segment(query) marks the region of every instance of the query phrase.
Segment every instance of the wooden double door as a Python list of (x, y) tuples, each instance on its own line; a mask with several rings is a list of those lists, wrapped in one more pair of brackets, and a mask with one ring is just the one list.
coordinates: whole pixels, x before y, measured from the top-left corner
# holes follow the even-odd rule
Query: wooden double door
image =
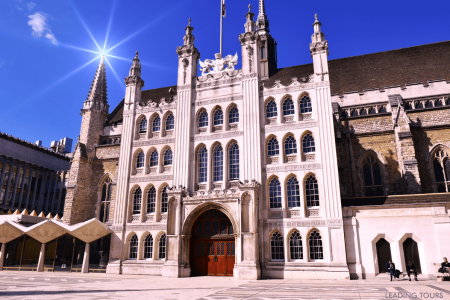
[(233, 276), (233, 270), (235, 262), (235, 240), (224, 240), (202, 239), (197, 239), (194, 241), (193, 270), (193, 275), (202, 276)]

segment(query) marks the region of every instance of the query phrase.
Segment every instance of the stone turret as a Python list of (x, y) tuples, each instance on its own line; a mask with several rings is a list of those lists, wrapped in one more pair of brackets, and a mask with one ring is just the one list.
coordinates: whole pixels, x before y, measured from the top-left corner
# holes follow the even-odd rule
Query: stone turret
[(261, 78), (265, 79), (274, 74), (277, 69), (277, 63), (276, 42), (273, 37), (269, 33), (269, 21), (266, 16), (264, 0), (259, 0), (259, 12), (256, 24), (256, 26), (261, 42), (259, 47), (260, 53), (261, 74)]
[(328, 64), (328, 43), (325, 39), (325, 35), (321, 31), (321, 24), (318, 19), (318, 15), (315, 13), (315, 21), (313, 24), (314, 32), (311, 38), (312, 42), (310, 45), (310, 52), (313, 59), (314, 69), (314, 78), (315, 82), (324, 81), (329, 81)]

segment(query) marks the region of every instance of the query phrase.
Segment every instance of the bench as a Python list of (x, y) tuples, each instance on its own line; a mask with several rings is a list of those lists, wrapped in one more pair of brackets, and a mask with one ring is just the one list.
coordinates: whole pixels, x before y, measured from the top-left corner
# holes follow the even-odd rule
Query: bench
[(450, 278), (450, 273), (446, 272), (447, 273), (441, 273), (437, 271), (441, 268), (441, 263), (432, 263), (431, 266), (434, 267), (435, 271), (435, 275), (437, 279), (437, 281), (441, 282), (445, 280), (444, 278)]

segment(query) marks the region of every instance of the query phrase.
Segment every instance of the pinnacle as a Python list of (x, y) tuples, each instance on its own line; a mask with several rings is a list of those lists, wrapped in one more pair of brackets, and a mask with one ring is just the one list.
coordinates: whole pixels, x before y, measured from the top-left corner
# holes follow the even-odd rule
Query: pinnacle
[(106, 69), (104, 63), (104, 56), (102, 56), (102, 59), (96, 71), (87, 99), (93, 101), (107, 103), (107, 96), (106, 92), (107, 88), (106, 81)]
[(264, 0), (260, 0), (259, 3), (259, 14), (260, 16), (264, 16), (265, 14), (265, 5)]

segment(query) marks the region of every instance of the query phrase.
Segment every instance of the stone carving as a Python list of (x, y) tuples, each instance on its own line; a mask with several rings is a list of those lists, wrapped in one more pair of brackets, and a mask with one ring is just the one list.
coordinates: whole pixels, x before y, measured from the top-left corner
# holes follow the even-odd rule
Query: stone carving
[(210, 75), (203, 77), (198, 77), (198, 82), (203, 82), (207, 81), (212, 78), (216, 79), (217, 81), (214, 82), (210, 82), (199, 84), (195, 87), (200, 88), (215, 87), (219, 86), (223, 84), (228, 84), (237, 83), (241, 81), (244, 76), (240, 77), (227, 79), (223, 80), (217, 80), (223, 77), (225, 77), (225, 75), (231, 76), (235, 76), (241, 74), (241, 70), (235, 70), (237, 71), (225, 72), (224, 72), (214, 76), (210, 74)]
[(213, 134), (205, 136), (199, 136), (191, 137), (191, 141), (202, 141), (206, 140), (217, 139), (233, 137), (242, 136), (244, 135), (243, 131), (232, 131), (234, 132), (230, 132), (221, 134)]
[(162, 144), (168, 144), (176, 142), (174, 138), (168, 138), (166, 139), (159, 139), (143, 141), (135, 142), (133, 144), (134, 147), (144, 146)]
[(267, 173), (272, 173), (284, 171), (293, 171), (308, 170), (321, 169), (321, 164), (302, 164), (298, 165), (281, 166), (275, 167), (269, 167), (266, 169)]
[(275, 126), (265, 127), (265, 129), (263, 129), (265, 133), (270, 133), (274, 132), (281, 131), (296, 129), (306, 128), (317, 127), (319, 123), (315, 122), (306, 122), (308, 123), (289, 124), (291, 125)]
[(239, 183), (238, 187), (241, 189), (248, 188), (252, 188), (259, 189), (260, 185), (256, 180), (252, 180), (252, 181), (245, 180), (244, 182), (239, 181)]
[(187, 201), (191, 200), (209, 199), (230, 198), (237, 198), (240, 196), (240, 192), (238, 190), (232, 189), (225, 189), (223, 190), (217, 190), (203, 191), (199, 191), (193, 192), (193, 194), (189, 196), (185, 197)]
[(222, 58), (222, 54), (220, 53), (216, 53), (215, 56), (215, 60), (206, 59), (203, 63), (200, 59), (199, 62), (200, 66), (200, 70), (202, 73), (202, 75), (218, 73), (224, 71), (231, 71), (235, 70), (235, 65), (237, 65), (238, 61), (238, 57), (237, 52), (234, 56), (230, 55), (229, 55), (224, 58)]
[(189, 64), (189, 60), (186, 58), (185, 57), (182, 61), (183, 69), (183, 84), (187, 83), (186, 82), (186, 78), (187, 68)]
[(300, 221), (278, 222), (265, 222), (264, 225), (265, 226), (269, 228), (269, 230), (271, 230), (275, 228), (279, 228), (304, 227), (328, 226), (342, 226), (344, 221), (340, 220), (334, 220), (322, 221), (318, 220), (316, 221)]
[(247, 50), (247, 54), (249, 70), (250, 74), (252, 71), (252, 62), (253, 48), (249, 45), (247, 45), (246, 50)]
[(221, 98), (216, 99), (201, 101), (199, 101), (192, 105), (194, 105), (201, 106), (209, 104), (212, 104), (225, 102), (237, 100), (243, 100), (243, 96), (241, 95), (237, 96), (236, 96)]
[(278, 94), (283, 93), (290, 93), (298, 91), (303, 91), (309, 89), (311, 89), (315, 87), (315, 83), (304, 83), (299, 85), (290, 87), (283, 87), (279, 88), (275, 87), (268, 88), (264, 87), (264, 90), (263, 95), (266, 96)]
[(130, 178), (130, 183), (146, 182), (161, 181), (169, 180), (173, 180), (173, 175), (164, 175), (162, 176), (150, 176)]

